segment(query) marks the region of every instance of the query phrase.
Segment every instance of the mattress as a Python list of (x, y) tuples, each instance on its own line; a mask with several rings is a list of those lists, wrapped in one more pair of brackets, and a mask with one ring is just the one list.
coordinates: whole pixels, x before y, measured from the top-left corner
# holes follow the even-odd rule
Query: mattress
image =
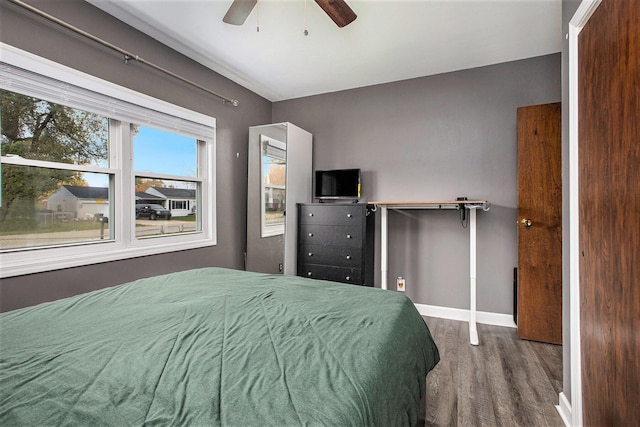
[(203, 268), (153, 277), (0, 315), (0, 425), (217, 426), (415, 426), (420, 399), (425, 390), (425, 376), (439, 360), (438, 350), (425, 323), (408, 297), (391, 291), (288, 276), (263, 274), (217, 268)]

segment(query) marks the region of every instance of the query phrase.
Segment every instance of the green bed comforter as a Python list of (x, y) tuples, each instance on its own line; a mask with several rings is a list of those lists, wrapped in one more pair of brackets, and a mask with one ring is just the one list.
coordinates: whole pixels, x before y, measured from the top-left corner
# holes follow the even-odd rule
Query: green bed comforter
[(424, 322), (409, 299), (395, 292), (288, 276), (260, 274), (216, 268), (206, 268), (159, 276), (0, 315), (0, 426), (28, 425), (111, 426), (167, 425), (182, 426), (414, 426), (427, 373), (439, 360), (438, 351)]

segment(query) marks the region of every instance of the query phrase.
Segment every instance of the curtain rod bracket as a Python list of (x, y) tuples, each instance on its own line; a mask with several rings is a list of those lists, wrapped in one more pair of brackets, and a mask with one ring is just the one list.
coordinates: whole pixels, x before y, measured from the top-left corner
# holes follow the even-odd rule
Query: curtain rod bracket
[(136, 55), (124, 54), (124, 60), (125, 64), (128, 64), (130, 60), (131, 61), (133, 60), (138, 61), (140, 60), (139, 55)]
[(125, 53), (124, 56), (124, 63), (128, 65), (129, 61), (140, 61), (140, 56), (138, 55), (131, 55), (127, 53)]

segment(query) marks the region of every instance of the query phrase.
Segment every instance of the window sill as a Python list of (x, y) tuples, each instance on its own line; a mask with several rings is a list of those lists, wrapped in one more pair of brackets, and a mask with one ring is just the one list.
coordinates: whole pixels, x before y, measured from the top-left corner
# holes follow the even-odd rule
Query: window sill
[(137, 247), (125, 247), (121, 244), (115, 242), (88, 244), (62, 248), (35, 250), (0, 254), (0, 278), (5, 278), (57, 270), (67, 268), (78, 267), (145, 256), (162, 254), (206, 247), (215, 246), (216, 242), (212, 239), (203, 239), (178, 242), (168, 237), (167, 242), (151, 246)]

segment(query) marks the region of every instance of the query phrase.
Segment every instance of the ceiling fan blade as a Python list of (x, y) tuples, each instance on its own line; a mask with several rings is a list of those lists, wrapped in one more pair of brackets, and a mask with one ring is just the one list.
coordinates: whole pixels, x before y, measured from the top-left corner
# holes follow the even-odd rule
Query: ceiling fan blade
[(335, 23), (339, 27), (341, 28), (349, 24), (355, 20), (357, 16), (344, 0), (315, 0), (316, 2)]
[(234, 0), (223, 19), (223, 22), (234, 25), (243, 25), (245, 21), (257, 3), (258, 0)]

